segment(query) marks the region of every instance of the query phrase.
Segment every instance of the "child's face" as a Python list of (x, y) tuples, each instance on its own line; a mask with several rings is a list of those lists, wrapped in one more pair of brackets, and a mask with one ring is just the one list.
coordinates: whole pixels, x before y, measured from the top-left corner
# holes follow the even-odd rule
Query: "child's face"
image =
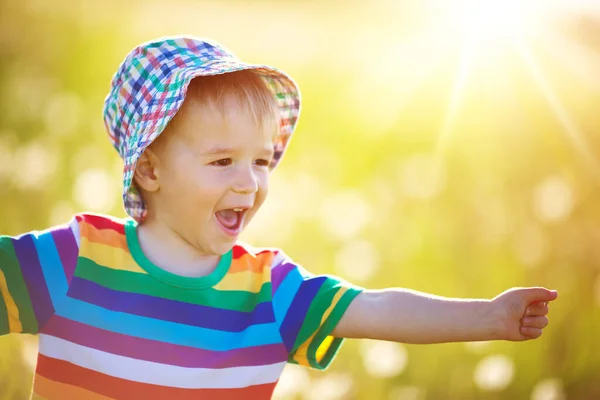
[(157, 159), (156, 176), (159, 188), (152, 196), (152, 215), (204, 254), (222, 255), (232, 247), (241, 232), (250, 221), (263, 203), (268, 193), (269, 165), (273, 155), (273, 127), (260, 127), (250, 113), (242, 107), (232, 95), (225, 99), (224, 113), (211, 107), (201, 106), (193, 99), (186, 100), (178, 114), (175, 123), (161, 138), (155, 149)]

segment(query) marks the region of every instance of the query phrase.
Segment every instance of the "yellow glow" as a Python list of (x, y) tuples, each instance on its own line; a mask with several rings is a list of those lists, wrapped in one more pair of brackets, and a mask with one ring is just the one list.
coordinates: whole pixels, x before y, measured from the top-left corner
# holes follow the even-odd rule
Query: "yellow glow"
[(482, 39), (511, 37), (522, 32), (531, 25), (539, 14), (534, 11), (538, 8), (532, 5), (532, 2), (525, 2), (517, 0), (462, 0), (453, 6), (452, 11), (449, 12), (448, 17), (459, 23), (466, 34)]
[[(508, 107), (505, 99), (515, 99), (517, 85), (521, 84), (514, 80), (514, 76), (524, 70), (527, 74), (563, 129), (565, 136), (600, 182), (600, 160), (593, 152), (583, 133), (559, 95), (560, 88), (551, 79), (549, 74), (562, 73), (558, 66), (567, 68), (593, 86), (595, 76), (593, 70), (584, 69), (586, 65), (597, 65), (598, 57), (575, 42), (562, 36), (561, 23), (567, 15), (599, 14), (600, 9), (597, 0), (458, 0), (450, 2), (446, 0), (430, 0), (429, 11), (435, 21), (428, 24), (431, 36), (452, 46), (458, 45), (456, 53), (459, 57), (436, 145), (435, 155), (439, 157), (446, 152), (449, 142), (455, 140), (454, 136), (464, 131), (464, 119), (460, 118), (474, 103), (472, 96), (473, 87), (486, 88), (488, 96), (496, 97), (499, 107)], [(548, 53), (555, 59), (557, 66), (549, 62)], [(545, 49), (546, 53), (540, 53), (539, 48)]]

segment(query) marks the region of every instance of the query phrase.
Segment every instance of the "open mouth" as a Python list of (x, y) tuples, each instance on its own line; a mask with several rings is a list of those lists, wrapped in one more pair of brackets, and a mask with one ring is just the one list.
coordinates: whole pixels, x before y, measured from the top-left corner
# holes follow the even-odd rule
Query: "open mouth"
[(248, 208), (233, 208), (217, 211), (215, 214), (217, 220), (222, 227), (225, 231), (227, 233), (231, 235), (237, 235), (240, 231), (243, 223), (243, 219), (246, 212), (247, 212)]

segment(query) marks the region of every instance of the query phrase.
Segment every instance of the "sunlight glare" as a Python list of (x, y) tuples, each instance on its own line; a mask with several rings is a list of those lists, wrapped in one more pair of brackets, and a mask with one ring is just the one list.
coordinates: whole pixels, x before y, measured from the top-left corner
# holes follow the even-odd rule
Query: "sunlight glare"
[(569, 114), (552, 87), (531, 51), (520, 41), (517, 41), (516, 47), (522, 60), (541, 93), (554, 113), (558, 121), (562, 126), (567, 138), (583, 160), (588, 164), (591, 174), (600, 182), (600, 162), (590, 148), (583, 135)]
[(559, 63), (568, 70), (577, 81), (582, 83), (592, 91), (600, 94), (600, 76), (597, 72), (600, 61), (600, 53), (595, 51), (582, 43), (566, 36), (558, 31), (550, 29), (546, 29), (543, 34), (544, 40), (539, 40), (535, 43), (543, 48), (544, 52), (552, 58), (557, 63)]
[(459, 68), (457, 69), (456, 76), (451, 92), (448, 106), (439, 135), (435, 153), (437, 157), (441, 157), (445, 149), (455, 122), (468, 80), (474, 53), (474, 42), (471, 38), (467, 38), (462, 50), (461, 58)]
[(524, 26), (525, 14), (522, 2), (518, 0), (490, 1), (468, 0), (463, 0), (456, 10), (460, 13), (460, 20), (467, 33), (477, 36), (488, 38), (503, 37), (507, 35), (511, 35), (521, 30)]

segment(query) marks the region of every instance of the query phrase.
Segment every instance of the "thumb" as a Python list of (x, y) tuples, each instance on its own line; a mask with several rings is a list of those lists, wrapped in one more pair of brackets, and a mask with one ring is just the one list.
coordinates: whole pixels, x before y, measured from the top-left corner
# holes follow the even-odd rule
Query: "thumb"
[(558, 296), (558, 292), (555, 290), (551, 290), (546, 288), (540, 287), (533, 287), (529, 288), (524, 288), (520, 290), (523, 299), (528, 303), (542, 302), (546, 302), (555, 300)]

